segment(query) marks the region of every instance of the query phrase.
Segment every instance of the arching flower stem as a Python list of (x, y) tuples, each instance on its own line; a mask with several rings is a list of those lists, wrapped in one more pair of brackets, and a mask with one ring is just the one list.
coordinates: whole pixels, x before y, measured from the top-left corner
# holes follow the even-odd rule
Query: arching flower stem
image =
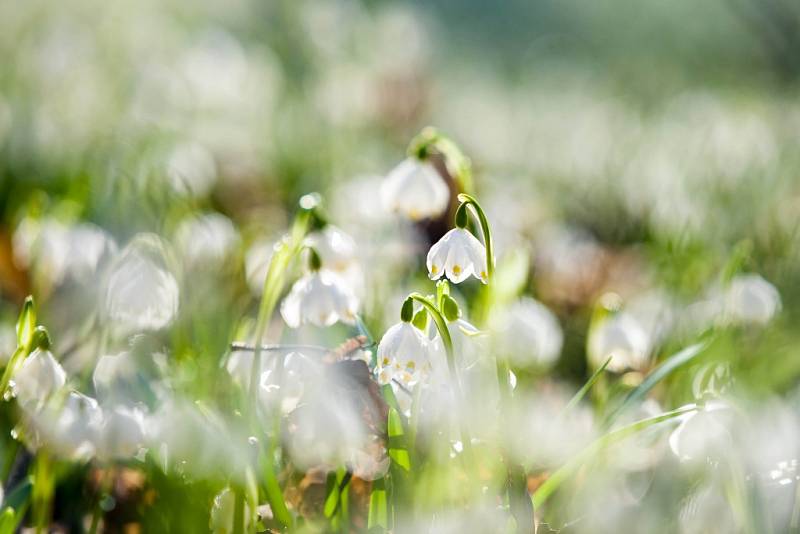
[(459, 211), (466, 210), (468, 206), (471, 206), (478, 220), (481, 230), (486, 251), (486, 262), (487, 284), (493, 279), (494, 271), (494, 263), (493, 246), (490, 226), (488, 220), (484, 211), (474, 197), (465, 193), (460, 193), (457, 198), (461, 204), (458, 209), (456, 215), (456, 220), (464, 216), (459, 214)]
[[(418, 293), (413, 293), (409, 295), (407, 300), (412, 300), (418, 302), (427, 310), (434, 322), (441, 338), (445, 350), (448, 367), (456, 398), (460, 405), (464, 405), (464, 400), (457, 369), (455, 362), (455, 356), (452, 338), (446, 321), (439, 309), (426, 297)], [(472, 448), (471, 437), (468, 429), (465, 423), (459, 419), (460, 429), (460, 437), (467, 460), (471, 464), (474, 458)]]

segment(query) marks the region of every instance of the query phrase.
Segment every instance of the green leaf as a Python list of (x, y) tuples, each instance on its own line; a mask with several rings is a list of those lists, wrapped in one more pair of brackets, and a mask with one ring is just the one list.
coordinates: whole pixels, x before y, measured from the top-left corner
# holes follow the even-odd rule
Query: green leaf
[(388, 529), (388, 521), (387, 498), (384, 479), (379, 479), (374, 482), (372, 491), (370, 495), (368, 519), (368, 529), (372, 529), (378, 527), (384, 529)]
[(589, 379), (572, 398), (564, 409), (562, 413), (568, 412), (576, 406), (583, 398), (600, 377), (612, 359), (611, 355), (593, 374)]
[(505, 303), (511, 301), (526, 287), (528, 279), (530, 258), (528, 252), (522, 249), (516, 249), (504, 255), (503, 261), (498, 263), (493, 282), (493, 298), (495, 303)]
[(27, 349), (30, 349), (36, 326), (36, 314), (33, 296), (28, 296), (25, 300), (23, 307), (16, 324), (16, 329), (18, 345)]
[(647, 393), (661, 381), (667, 377), (674, 371), (692, 360), (703, 352), (710, 344), (710, 340), (705, 340), (688, 347), (671, 356), (649, 374), (642, 383), (630, 392), (620, 405), (605, 421), (605, 426), (610, 427), (613, 422), (626, 410), (636, 403), (644, 398)]
[(428, 314), (426, 310), (422, 308), (413, 316), (412, 323), (415, 327), (424, 332), (428, 331), (427, 330), (428, 324)]
[(388, 416), (387, 430), (389, 441), (389, 445), (388, 454), (392, 461), (405, 470), (410, 471), (411, 465), (406, 436), (400, 416), (397, 410), (390, 408)]
[(16, 514), (14, 509), (10, 507), (6, 507), (0, 514), (0, 534), (13, 534), (16, 528), (17, 524), (17, 519)]

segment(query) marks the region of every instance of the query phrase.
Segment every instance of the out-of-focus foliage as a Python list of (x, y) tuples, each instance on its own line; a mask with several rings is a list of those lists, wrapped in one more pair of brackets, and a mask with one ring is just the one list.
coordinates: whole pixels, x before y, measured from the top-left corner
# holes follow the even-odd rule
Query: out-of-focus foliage
[[(488, 532), (521, 524), (531, 493), (539, 531), (582, 532), (782, 532), (799, 525), (797, 399), (800, 374), (800, 100), (800, 8), (788, 0), (459, 2), (336, 0), (109, 2), (33, 0), (0, 4), (0, 357), (4, 370), (0, 444), (3, 490), (0, 531), (52, 524), (72, 530), (229, 531), (276, 529)], [(448, 240), (426, 264), (427, 250), (454, 226), (458, 192), (475, 193), (491, 224), (497, 271), (481, 274), (480, 242), (464, 253)], [(456, 143), (426, 147), (408, 141), (431, 123)], [(287, 267), (266, 278), (277, 245), (283, 240)], [(476, 276), (451, 287), (430, 282), (443, 274), (458, 282), (467, 266)], [(397, 321), (404, 299), (415, 291), (411, 323)], [(453, 355), (437, 332), (437, 318), (452, 332)], [(465, 228), (485, 244), (483, 229), (471, 217)], [(263, 295), (276, 297), (275, 310), (258, 311)], [(592, 377), (591, 388), (573, 396)]]

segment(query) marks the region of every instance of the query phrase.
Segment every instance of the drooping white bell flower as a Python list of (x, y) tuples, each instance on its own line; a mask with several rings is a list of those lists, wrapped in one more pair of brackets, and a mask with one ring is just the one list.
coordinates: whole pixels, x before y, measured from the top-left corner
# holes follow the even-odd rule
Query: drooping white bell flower
[(563, 343), (563, 333), (556, 317), (548, 308), (533, 298), (523, 297), (507, 308), (494, 312), (490, 318), (495, 348), (501, 356), (505, 357), (516, 366), (523, 367), (533, 366), (546, 367), (554, 363), (560, 354)]
[(124, 352), (116, 355), (105, 355), (100, 357), (95, 366), (92, 378), (96, 393), (101, 400), (115, 396), (119, 393), (120, 385), (133, 379), (137, 373), (136, 364), (130, 352)]
[(223, 264), (239, 244), (239, 235), (231, 220), (219, 213), (210, 213), (198, 217), (194, 216), (187, 218), (180, 223), (175, 234), (175, 240), (182, 257), (188, 266), (196, 268), (200, 267), (213, 268)]
[(318, 253), (325, 268), (334, 272), (347, 284), (357, 297), (363, 297), (365, 286), (364, 273), (358, 258), (356, 241), (348, 234), (334, 225), (328, 224), (323, 228), (310, 233), (305, 240), (306, 244), (311, 247)]
[(601, 366), (609, 357), (613, 357), (606, 368), (612, 371), (621, 372), (631, 369), (641, 369), (648, 361), (652, 348), (652, 342), (651, 337), (642, 325), (631, 315), (625, 312), (621, 312), (601, 320), (600, 324), (590, 329), (587, 350), (590, 363), (596, 368)]
[(319, 258), (312, 248), (311, 271), (295, 283), (290, 292), (281, 304), (281, 314), (289, 327), (295, 328), (308, 323), (322, 327), (330, 326), (340, 321), (350, 324), (354, 323), (359, 303), (349, 286), (335, 273), (321, 267)]
[(724, 454), (730, 449), (733, 439), (731, 434), (733, 411), (729, 405), (720, 401), (713, 401), (707, 403), (701, 408), (682, 417), (681, 424), (670, 434), (669, 443), (672, 452), (682, 461), (704, 461), (709, 458), (717, 458)]
[(486, 268), (486, 251), (484, 245), (471, 233), (465, 228), (456, 227), (449, 231), (435, 244), (431, 248), (428, 253), (426, 263), (429, 273), (429, 277), (433, 280), (440, 279), (444, 274), (452, 283), (460, 283), (472, 275), (481, 280), (484, 284), (488, 283)]
[(725, 293), (725, 314), (731, 321), (747, 324), (765, 324), (781, 309), (781, 299), (778, 290), (769, 282), (757, 274), (743, 274), (733, 278)]
[(384, 208), (390, 211), (398, 212), (415, 221), (427, 218), (437, 217), (444, 213), (448, 206), (450, 194), (448, 185), (431, 164), (414, 157), (409, 157), (402, 162), (388, 174), (381, 187), (381, 196)]
[(102, 417), (102, 411), (95, 399), (73, 391), (61, 402), (56, 400), (43, 406), (40, 410), (23, 412), (23, 420), (25, 427), (24, 438), (27, 445), (34, 449), (44, 445), (51, 451), (61, 457), (74, 460), (87, 460), (95, 454), (95, 446)]
[(146, 330), (158, 330), (170, 324), (177, 314), (179, 303), (179, 290), (177, 281), (168, 268), (162, 243), (156, 235), (140, 234), (127, 245), (116, 260), (108, 278), (105, 293), (105, 312), (116, 328), (127, 333)]
[(129, 459), (136, 455), (145, 442), (145, 434), (144, 415), (139, 409), (122, 406), (115, 406), (104, 411), (102, 424), (97, 442), (97, 454), (99, 458), (107, 460), (114, 459)]
[(349, 235), (339, 228), (328, 223), (324, 228), (310, 233), (306, 239), (306, 243), (315, 249), (319, 255), (323, 264), (328, 269), (339, 272), (347, 270), (357, 259), (357, 248), (355, 240)]
[(42, 349), (36, 349), (23, 363), (13, 376), (13, 391), (22, 407), (31, 406), (41, 406), (53, 394), (64, 386), (66, 382), (66, 372), (55, 359), (50, 351)]
[(175, 192), (183, 196), (203, 197), (208, 194), (215, 184), (217, 177), (216, 163), (212, 154), (202, 145), (189, 142), (177, 146), (170, 154), (166, 166), (167, 182)]
[(432, 370), (432, 360), (431, 356), (434, 349), (431, 343), (423, 333), (409, 322), (401, 321), (388, 329), (380, 341), (377, 351), (377, 369), (379, 383), (387, 384), (395, 380), (404, 386), (410, 388), (414, 386)]

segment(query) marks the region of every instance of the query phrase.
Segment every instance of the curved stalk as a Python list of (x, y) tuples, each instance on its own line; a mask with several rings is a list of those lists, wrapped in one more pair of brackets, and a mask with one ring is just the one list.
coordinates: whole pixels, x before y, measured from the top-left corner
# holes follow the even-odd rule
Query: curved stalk
[[(448, 367), (456, 398), (460, 405), (464, 405), (464, 399), (458, 375), (452, 338), (443, 315), (433, 303), (424, 296), (418, 293), (412, 293), (408, 298), (419, 303), (428, 311), (434, 322), (442, 340), (445, 350)], [(459, 418), (461, 440), (465, 452), (469, 457), (470, 462), (473, 458), (472, 455), (472, 446), (470, 433), (463, 421)]]
[(491, 232), (488, 220), (483, 210), (473, 195), (462, 193), (457, 196), (462, 205), (471, 206), (478, 219), (480, 225), (486, 252), (486, 262), (487, 284), (492, 280), (494, 273), (494, 263), (493, 246)]

